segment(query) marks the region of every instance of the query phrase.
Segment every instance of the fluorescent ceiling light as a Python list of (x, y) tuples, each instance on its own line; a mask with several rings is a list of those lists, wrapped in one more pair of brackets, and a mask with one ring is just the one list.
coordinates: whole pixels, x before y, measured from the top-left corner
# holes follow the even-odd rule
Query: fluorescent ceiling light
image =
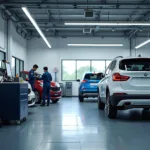
[(123, 23), (119, 23), (116, 25), (120, 26), (118, 25), (123, 26), (150, 26), (150, 23), (142, 22), (130, 22), (132, 23), (128, 22), (130, 23), (126, 22), (128, 23), (124, 22), (125, 23), (121, 22)]
[(50, 49), (51, 47), (51, 45), (50, 44), (43, 33), (38, 25), (30, 13), (26, 7), (22, 7), (22, 9), (31, 22), (34, 26), (38, 32), (45, 42)]
[(91, 26), (95, 25), (104, 26), (150, 26), (150, 23), (146, 22), (66, 22), (63, 24), (68, 25), (74, 25), (78, 26), (76, 25), (80, 26), (78, 25), (85, 26), (86, 25)]
[(135, 47), (135, 49), (137, 49), (149, 43), (150, 41), (150, 39), (149, 39), (145, 41)]
[(81, 22), (77, 23), (73, 22), (75, 23), (72, 22), (68, 23), (70, 22), (64, 24), (67, 25), (83, 25), (81, 26), (87, 25), (91, 26), (95, 25), (99, 25), (106, 26), (106, 25), (111, 26), (116, 26), (118, 24), (116, 23), (105, 23), (91, 22), (92, 23), (88, 22), (80, 23)]
[(68, 46), (75, 46), (88, 47), (110, 47), (108, 46), (113, 47), (120, 47), (124, 45), (122, 44), (68, 44)]

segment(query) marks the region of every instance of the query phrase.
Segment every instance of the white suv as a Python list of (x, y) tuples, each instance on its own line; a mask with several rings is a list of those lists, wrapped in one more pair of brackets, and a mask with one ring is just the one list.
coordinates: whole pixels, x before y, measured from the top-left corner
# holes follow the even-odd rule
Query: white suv
[(28, 81), (23, 81), (24, 83), (28, 83), (28, 107), (34, 106), (36, 102), (36, 99), (35, 94), (32, 90), (32, 88), (30, 84), (31, 83), (26, 82)]
[(31, 86), (28, 82), (28, 105), (29, 107), (34, 106), (36, 101), (35, 94), (32, 90)]
[(119, 56), (112, 61), (108, 67), (105, 74), (105, 77), (99, 82), (98, 87), (99, 92), (98, 97), (98, 107), (99, 109), (103, 109), (105, 108), (106, 115), (110, 118), (116, 118), (118, 109), (121, 110), (133, 108), (143, 108), (149, 110), (150, 108), (150, 58), (144, 58), (140, 57), (132, 58), (133, 57), (125, 58)]

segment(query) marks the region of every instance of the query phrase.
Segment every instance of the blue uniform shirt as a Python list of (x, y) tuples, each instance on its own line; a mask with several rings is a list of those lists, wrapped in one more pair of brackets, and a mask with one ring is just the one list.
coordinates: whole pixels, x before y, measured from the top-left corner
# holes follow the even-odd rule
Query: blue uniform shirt
[(29, 72), (29, 82), (30, 84), (34, 84), (35, 81), (34, 70), (31, 69)]
[(50, 73), (47, 71), (42, 75), (41, 80), (43, 80), (43, 86), (46, 85), (50, 85), (51, 80), (52, 82), (52, 77)]

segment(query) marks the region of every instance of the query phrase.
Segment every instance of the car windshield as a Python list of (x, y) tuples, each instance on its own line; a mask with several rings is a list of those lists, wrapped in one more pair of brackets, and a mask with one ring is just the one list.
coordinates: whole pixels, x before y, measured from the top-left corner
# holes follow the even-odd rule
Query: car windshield
[(43, 77), (42, 76), (41, 74), (37, 73), (34, 74), (39, 78)]
[(89, 74), (86, 74), (84, 78), (84, 79), (91, 80), (101, 80), (103, 76), (103, 73), (93, 73)]
[(135, 59), (125, 59), (121, 61), (120, 60), (119, 68), (120, 70), (133, 71), (150, 71), (150, 59), (148, 58), (139, 58)]

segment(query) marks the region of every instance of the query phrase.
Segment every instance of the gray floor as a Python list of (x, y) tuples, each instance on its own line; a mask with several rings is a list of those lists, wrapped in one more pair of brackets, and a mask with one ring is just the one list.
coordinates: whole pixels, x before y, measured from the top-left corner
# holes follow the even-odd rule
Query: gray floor
[(103, 111), (98, 111), (96, 101), (88, 100), (83, 103), (79, 103), (77, 98), (64, 98), (57, 104), (53, 104), (49, 107), (42, 108), (40, 107), (29, 108), (29, 116), (26, 122), (18, 126), (3, 126), (0, 130), (0, 149), (3, 150), (140, 150), (149, 149), (150, 145), (150, 119), (149, 112), (144, 112), (138, 109), (127, 111), (119, 111), (119, 114), (116, 120), (111, 120), (106, 117)]

